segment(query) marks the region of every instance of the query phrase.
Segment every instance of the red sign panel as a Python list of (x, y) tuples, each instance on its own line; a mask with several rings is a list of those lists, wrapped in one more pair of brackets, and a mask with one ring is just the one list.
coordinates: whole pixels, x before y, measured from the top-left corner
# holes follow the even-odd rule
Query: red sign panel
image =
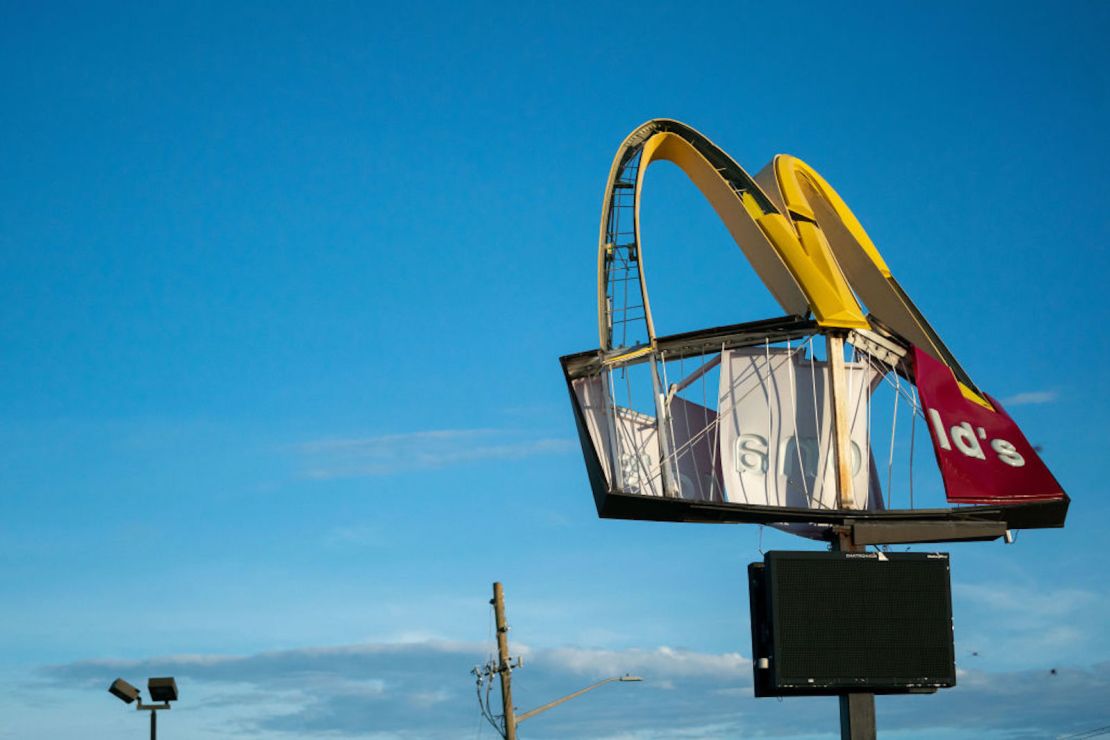
[(914, 348), (916, 382), (949, 503), (1015, 503), (1023, 501), (1057, 499), (1065, 497), (1063, 490), (1015, 423), (994, 398), (986, 397), (994, 407), (993, 411), (966, 398), (949, 368), (922, 350)]

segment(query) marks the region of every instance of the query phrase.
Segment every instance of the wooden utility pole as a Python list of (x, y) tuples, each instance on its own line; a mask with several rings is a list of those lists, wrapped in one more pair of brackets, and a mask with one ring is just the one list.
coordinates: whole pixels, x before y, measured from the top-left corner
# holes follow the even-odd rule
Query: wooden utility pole
[(506, 621), (503, 588), (501, 582), (494, 582), (493, 587), (493, 598), (491, 602), (494, 606), (497, 635), (498, 655), (498, 662), (497, 671), (499, 675), (504, 719), (504, 740), (516, 740), (516, 720), (511, 691), (511, 674), (512, 670), (507, 636), (508, 626)]
[[(836, 488), (839, 507), (843, 509), (855, 509), (855, 502), (851, 467), (850, 426), (847, 410), (848, 402), (846, 370), (844, 355), (844, 336), (830, 333), (825, 335), (830, 376), (829, 381), (829, 401), (831, 414), (832, 442), (836, 472)], [(855, 692), (847, 692), (839, 694), (841, 740), (876, 740), (875, 698), (873, 693)], [(834, 536), (831, 548), (844, 552), (863, 552), (867, 547), (854, 544), (851, 527), (843, 527)]]

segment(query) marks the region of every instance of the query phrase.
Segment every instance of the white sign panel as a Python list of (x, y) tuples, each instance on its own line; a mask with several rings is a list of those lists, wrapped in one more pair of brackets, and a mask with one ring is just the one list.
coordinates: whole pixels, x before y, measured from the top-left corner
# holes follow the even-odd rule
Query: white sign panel
[(719, 502), (723, 500), (723, 481), (721, 473), (721, 462), (718, 446), (717, 413), (713, 410), (674, 395), (669, 406), (670, 437), (673, 441), (676, 472), (680, 483), (680, 496), (684, 499)]
[[(722, 356), (719, 397), (720, 447), (726, 502), (805, 508), (838, 509), (832, 441), (828, 364), (804, 359), (802, 351), (779, 348), (750, 348), (725, 351)], [(873, 508), (881, 502), (879, 495), (870, 495), (871, 465), (869, 449), (868, 406), (874, 373), (866, 363), (846, 363), (852, 482), (855, 508)]]
[(610, 395), (604, 383), (604, 375), (573, 380), (573, 385), (578, 402), (583, 411), (588, 430), (610, 486), (624, 492), (645, 495), (662, 495), (659, 447), (655, 417), (642, 414), (630, 409), (612, 404)]
[[(663, 495), (660, 440), (656, 417), (612, 404), (602, 376), (574, 379), (573, 386), (591, 438), (609, 484), (621, 492), (658, 496)], [(666, 437), (672, 442), (668, 458), (677, 477), (679, 495), (685, 499), (721, 501), (723, 486), (716, 431), (716, 411), (675, 396), (670, 403)]]

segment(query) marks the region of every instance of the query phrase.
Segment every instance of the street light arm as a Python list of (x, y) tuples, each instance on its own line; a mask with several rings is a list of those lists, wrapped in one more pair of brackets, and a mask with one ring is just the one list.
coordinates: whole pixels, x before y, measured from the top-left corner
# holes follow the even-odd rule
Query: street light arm
[(550, 709), (610, 682), (619, 681), (624, 682), (641, 681), (641, 678), (627, 675), (607, 678), (542, 706), (519, 715), (516, 718), (517, 724), (525, 720)]

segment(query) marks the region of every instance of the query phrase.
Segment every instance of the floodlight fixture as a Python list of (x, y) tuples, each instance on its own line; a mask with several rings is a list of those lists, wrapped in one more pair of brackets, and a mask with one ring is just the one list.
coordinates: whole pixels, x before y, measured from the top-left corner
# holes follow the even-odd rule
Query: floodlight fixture
[(128, 704), (130, 704), (140, 699), (140, 693), (138, 689), (123, 679), (118, 677), (107, 690), (118, 698)]
[(171, 677), (157, 677), (148, 679), (148, 691), (150, 698), (154, 703), (144, 704), (139, 689), (121, 678), (117, 678), (107, 690), (118, 698), (128, 704), (137, 703), (135, 708), (139, 711), (148, 711), (150, 715), (150, 740), (157, 740), (157, 711), (171, 709), (171, 702), (178, 700), (178, 691), (175, 679)]
[(174, 677), (158, 677), (148, 679), (148, 692), (151, 700), (161, 702), (172, 702), (178, 700), (178, 691)]

